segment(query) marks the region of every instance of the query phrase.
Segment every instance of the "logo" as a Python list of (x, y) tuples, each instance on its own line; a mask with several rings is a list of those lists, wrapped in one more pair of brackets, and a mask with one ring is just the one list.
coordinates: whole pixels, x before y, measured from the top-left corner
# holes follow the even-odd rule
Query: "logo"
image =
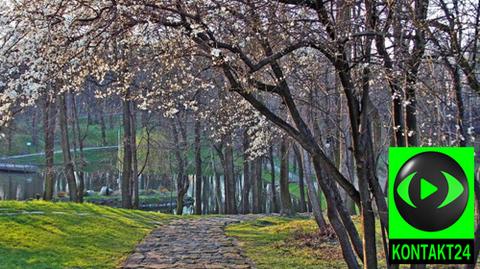
[(453, 159), (447, 155), (439, 152), (423, 152), (406, 161), (399, 171), (395, 179), (395, 187), (394, 197), (397, 208), (403, 219), (415, 228), (426, 231), (437, 231), (449, 227), (456, 222), (463, 213), (467, 204), (468, 196), (468, 184), (466, 176), (460, 165)]
[(469, 263), (473, 261), (474, 215), (473, 194), (474, 152), (473, 148), (389, 148), (389, 188), (388, 192), (389, 210), (389, 242), (390, 248), (389, 257), (391, 263)]

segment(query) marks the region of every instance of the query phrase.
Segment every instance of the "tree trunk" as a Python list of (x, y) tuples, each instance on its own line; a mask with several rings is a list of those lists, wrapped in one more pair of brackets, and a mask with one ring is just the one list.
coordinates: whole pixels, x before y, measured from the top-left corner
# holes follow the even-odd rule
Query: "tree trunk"
[(321, 203), (314, 185), (313, 178), (311, 174), (312, 169), (311, 168), (311, 161), (306, 151), (303, 151), (304, 162), (306, 174), (307, 191), (312, 211), (317, 225), (321, 230), (326, 228), (327, 225), (322, 213)]
[[(413, 85), (408, 87), (406, 90), (406, 98), (408, 103), (409, 103), (406, 107), (406, 117), (407, 137), (408, 145), (411, 146), (417, 146), (418, 144), (418, 138), (416, 114), (416, 99), (415, 86)], [(413, 84), (415, 82), (408, 82)]]
[(132, 198), (132, 207), (138, 210), (139, 206), (139, 185), (138, 162), (137, 153), (136, 130), (136, 120), (135, 105), (134, 101), (130, 101), (131, 111), (130, 117), (131, 125), (131, 134), (130, 138), (131, 140), (130, 147), (131, 145), (132, 168), (131, 188)]
[(172, 120), (172, 133), (175, 146), (175, 157), (178, 164), (177, 192), (177, 196), (176, 203), (177, 201), (176, 212), (177, 215), (183, 215), (184, 197), (189, 187), (189, 183), (187, 175), (185, 175), (185, 161), (182, 156), (181, 151), (183, 147), (183, 142), (181, 146), (179, 140), (179, 135), (176, 124), (174, 120)]
[(262, 164), (263, 160), (262, 157), (259, 157), (255, 160), (253, 169), (254, 169), (255, 180), (254, 187), (253, 187), (255, 191), (254, 200), (255, 207), (256, 209), (256, 213), (262, 213), (264, 212), (263, 207), (263, 187), (262, 168)]
[(7, 155), (11, 155), (12, 153), (12, 141), (14, 138), (15, 132), (14, 128), (15, 122), (11, 122), (7, 128), (5, 137), (7, 141), (7, 147), (6, 145), (7, 151)]
[(115, 128), (114, 115), (112, 112), (110, 112), (108, 117), (109, 119), (109, 125), (110, 129), (114, 129)]
[(375, 219), (372, 206), (367, 178), (369, 175), (367, 169), (372, 167), (367, 167), (365, 163), (360, 163), (357, 158), (357, 165), (359, 172), (359, 188), (361, 200), (361, 205), (360, 209), (363, 230), (364, 234), (363, 246), (364, 252), (364, 268), (377, 268), (376, 250)]
[(215, 173), (215, 194), (218, 212), (220, 214), (224, 214), (225, 212), (224, 204), (222, 200), (221, 183), (221, 177), (219, 173)]
[(202, 170), (201, 147), (201, 127), (200, 122), (198, 119), (195, 123), (195, 171), (196, 175), (195, 180), (195, 214), (200, 215), (202, 214)]
[(43, 112), (43, 117), (45, 148), (45, 160), (46, 168), (45, 166), (44, 187), (44, 194), (43, 196), (44, 200), (52, 200), (54, 191), (55, 180), (54, 165), (54, 146), (56, 118), (57, 109), (53, 99), (52, 101), (48, 96), (45, 99), (44, 111)]
[(32, 142), (32, 146), (34, 150), (34, 152), (38, 152), (39, 137), (38, 134), (38, 115), (37, 108), (33, 108), (32, 122), (31, 126), (32, 130), (32, 138), (31, 136)]
[(104, 112), (105, 106), (105, 100), (102, 100), (102, 104), (100, 105), (99, 106), (98, 115), (100, 123), (101, 130), (102, 146), (106, 146), (107, 144), (106, 137), (106, 133), (105, 116)]
[(214, 155), (212, 152), (211, 156), (212, 168), (214, 172), (215, 192), (215, 197), (216, 207), (219, 214), (224, 214), (224, 210), (222, 198), (221, 185), (221, 180), (219, 171), (215, 161)]
[(122, 207), (127, 208), (131, 208), (132, 206), (131, 186), (132, 176), (132, 149), (131, 145), (132, 141), (131, 136), (132, 136), (131, 119), (131, 115), (130, 96), (128, 90), (126, 95), (122, 101), (123, 107), (123, 129), (124, 133), (123, 138), (123, 163), (121, 188), (122, 200)]
[[(351, 235), (355, 233), (355, 227), (346, 226), (346, 222), (342, 222), (341, 218), (342, 212), (338, 207), (342, 207), (343, 205), (339, 196), (339, 192), (335, 185), (331, 182), (329, 178), (323, 178), (322, 169), (320, 163), (323, 161), (317, 155), (312, 156), (313, 164), (317, 177), (317, 182), (322, 189), (327, 203), (327, 213), (330, 223), (335, 231), (342, 249), (343, 256), (348, 268), (360, 268), (355, 255), (354, 250), (362, 261), (363, 259), (363, 250), (360, 239)], [(350, 243), (350, 239), (354, 248), (353, 250)]]
[(298, 171), (299, 182), (300, 202), (300, 206), (301, 212), (306, 212), (307, 210), (305, 195), (304, 182), (304, 172), (303, 157), (296, 143), (293, 147), (297, 163)]
[(248, 156), (246, 152), (249, 146), (249, 140), (248, 135), (246, 131), (244, 131), (243, 138), (243, 179), (244, 183), (242, 193), (242, 214), (246, 214), (250, 213), (250, 205), (249, 201), (250, 195), (250, 180), (251, 182), (250, 173), (250, 161), (248, 160)]
[[(355, 168), (355, 163), (353, 154), (351, 151), (347, 151), (346, 154), (346, 160), (347, 168), (346, 166), (347, 173), (352, 184), (355, 184), (356, 177)], [(354, 201), (347, 195), (346, 194), (345, 200), (345, 204), (348, 211), (350, 215), (356, 215), (357, 213)], [(351, 144), (351, 137), (350, 136), (345, 138), (348, 143), (348, 146), (353, 148)]]
[[(418, 71), (425, 51), (426, 45), (425, 31), (424, 27), (415, 27), (415, 36), (413, 44), (413, 49), (409, 57), (406, 62), (407, 68), (405, 81), (406, 79), (406, 99), (408, 103), (406, 107), (406, 115), (407, 139), (409, 146), (417, 146), (419, 141), (419, 136), (417, 131), (416, 106), (417, 102), (416, 97), (416, 86)], [(429, 0), (414, 0), (414, 14), (412, 14), (418, 24), (428, 23), (426, 21), (428, 13), (428, 4)]]
[(210, 186), (209, 177), (205, 176), (203, 176), (202, 181), (202, 202), (203, 206), (202, 210), (203, 214), (209, 214), (210, 210), (209, 196), (210, 197), (211, 197), (211, 193)]
[(74, 168), (70, 150), (70, 144), (68, 132), (67, 114), (67, 110), (65, 97), (66, 93), (59, 94), (59, 100), (58, 104), (59, 108), (59, 122), (61, 133), (61, 143), (64, 165), (64, 170), (65, 174), (68, 184), (70, 201), (79, 202), (77, 188), (76, 180), (74, 172)]
[(224, 167), (225, 181), (225, 204), (226, 214), (237, 214), (236, 202), (235, 187), (234, 167), (233, 164), (233, 143), (231, 135), (228, 135), (226, 140), (225, 147)]
[(455, 100), (457, 108), (456, 122), (456, 126), (457, 138), (459, 146), (463, 147), (467, 145), (467, 134), (465, 133), (464, 122), (464, 110), (465, 110), (463, 102), (461, 81), (460, 72), (458, 65), (453, 66), (447, 62), (447, 67), (451, 74), (453, 82), (453, 88), (455, 95)]
[(275, 173), (274, 154), (274, 146), (272, 145), (269, 150), (269, 156), (271, 177), (272, 191), (272, 211), (273, 213), (277, 213), (279, 210), (278, 201), (276, 191)]
[[(74, 162), (75, 170), (77, 174), (78, 178), (78, 194), (80, 202), (83, 202), (84, 191), (85, 187), (84, 172), (83, 173), (84, 165), (84, 161), (83, 144), (84, 138), (81, 137), (80, 131), (80, 127), (78, 118), (78, 114), (76, 101), (75, 94), (71, 94), (71, 99), (72, 111), (71, 115), (72, 121), (72, 132), (73, 136), (74, 156)], [(77, 148), (77, 144), (78, 142), (79, 154), (79, 162), (77, 159), (77, 154), (76, 156)]]
[(186, 189), (183, 187), (184, 182), (188, 182), (188, 178), (187, 176), (183, 174), (179, 174), (177, 180), (177, 188), (176, 207), (176, 214), (178, 215), (182, 215), (183, 213), (184, 201), (184, 197), (187, 192), (188, 189)]
[(280, 151), (281, 166), (280, 169), (280, 186), (281, 214), (289, 216), (293, 214), (292, 204), (289, 189), (289, 169), (288, 171), (289, 163), (288, 142), (288, 138), (284, 137), (281, 142)]

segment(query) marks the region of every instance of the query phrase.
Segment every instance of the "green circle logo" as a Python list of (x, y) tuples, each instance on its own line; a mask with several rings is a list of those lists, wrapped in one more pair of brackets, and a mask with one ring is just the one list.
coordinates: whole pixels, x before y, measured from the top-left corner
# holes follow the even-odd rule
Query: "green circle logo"
[(400, 169), (395, 178), (394, 189), (394, 200), (397, 208), (400, 214), (405, 221), (417, 229), (425, 231), (438, 231), (449, 227), (455, 223), (462, 215), (466, 207), (468, 200), (468, 182), (465, 173), (460, 165), (448, 155), (438, 152), (422, 152), (412, 157), (405, 162)]

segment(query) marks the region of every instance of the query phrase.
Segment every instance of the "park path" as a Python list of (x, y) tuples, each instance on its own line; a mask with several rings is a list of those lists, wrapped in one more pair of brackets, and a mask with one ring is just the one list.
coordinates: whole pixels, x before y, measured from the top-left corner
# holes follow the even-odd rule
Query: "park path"
[(252, 220), (262, 215), (243, 215), (241, 216), (231, 216), (208, 218), (200, 218), (182, 219), (173, 221), (156, 229), (141, 242), (136, 248), (134, 253), (129, 256), (121, 268), (126, 269), (165, 269), (169, 268), (200, 269), (219, 269), (223, 268), (236, 269), (251, 269), (255, 268), (254, 264), (244, 255), (242, 249), (237, 245), (235, 240), (226, 236), (224, 231), (224, 227), (229, 224), (243, 221)]
[[(19, 159), (27, 157), (42, 156), (46, 155), (45, 154), (44, 152), (38, 152), (40, 153), (25, 154), (9, 156), (0, 157), (0, 160), (5, 161), (10, 161), (15, 159)], [(87, 151), (96, 150), (109, 149), (115, 149), (119, 147), (117, 146), (99, 146), (97, 147), (87, 147), (82, 150)], [(54, 154), (58, 154), (62, 152), (61, 150), (58, 150), (54, 151)], [(69, 150), (72, 152), (75, 150), (73, 149)]]

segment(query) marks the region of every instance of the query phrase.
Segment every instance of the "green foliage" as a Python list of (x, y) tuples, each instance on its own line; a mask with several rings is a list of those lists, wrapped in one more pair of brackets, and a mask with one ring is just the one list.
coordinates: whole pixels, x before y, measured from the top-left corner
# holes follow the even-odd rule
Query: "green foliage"
[[(17, 269), (28, 268), (32, 269), (95, 268), (116, 268), (140, 240), (157, 225), (175, 217), (170, 215), (134, 210), (117, 209), (90, 204), (56, 203), (37, 201), (31, 202), (1, 201), (0, 206), (0, 268)], [(11, 212), (15, 215), (7, 215)]]
[[(214, 159), (218, 162), (217, 166), (221, 166), (219, 162), (218, 157), (214, 151), (210, 148), (206, 146), (206, 142), (202, 141), (201, 153), (200, 153), (202, 161), (202, 174), (205, 176), (213, 176), (214, 172), (212, 168), (212, 154)], [(187, 155), (188, 165), (186, 169), (187, 173), (191, 174), (195, 174), (195, 148), (192, 141), (191, 147), (188, 147)], [(223, 174), (223, 170), (221, 168), (219, 172)], [(240, 165), (235, 167), (241, 167)]]
[[(140, 170), (145, 164), (145, 168), (144, 172), (148, 173), (165, 174), (170, 174), (170, 153), (168, 150), (168, 141), (167, 136), (163, 133), (159, 131), (152, 131), (148, 132), (145, 128), (137, 133), (136, 142), (137, 140), (137, 156), (139, 168)], [(147, 160), (146, 164), (144, 162)]]
[[(298, 183), (289, 183), (289, 191), (292, 197), (296, 199), (300, 199), (300, 188)], [(306, 193), (306, 190), (305, 191)]]
[[(293, 238), (294, 234), (299, 232), (308, 233), (312, 233), (318, 228), (313, 220), (301, 218), (266, 217), (257, 220), (229, 226), (226, 229), (227, 235), (235, 237), (240, 241), (240, 246), (245, 249), (246, 255), (254, 261), (259, 269), (268, 269), (272, 268), (281, 269), (309, 268), (313, 269), (322, 268), (345, 268), (346, 266), (342, 259), (342, 255), (330, 256), (321, 255), (322, 250), (315, 249), (295, 244)], [(339, 245), (325, 245), (324, 248), (330, 252), (338, 253)]]

